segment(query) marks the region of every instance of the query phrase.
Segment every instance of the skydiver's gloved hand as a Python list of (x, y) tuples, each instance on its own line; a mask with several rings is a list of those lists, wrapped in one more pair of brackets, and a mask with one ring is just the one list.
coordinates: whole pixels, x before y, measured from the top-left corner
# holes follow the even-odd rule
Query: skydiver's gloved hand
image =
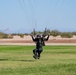
[(50, 35), (51, 34), (46, 35), (49, 37)]
[(51, 34), (48, 34), (48, 39), (50, 35)]
[(47, 35), (50, 36), (50, 34)]
[(44, 37), (47, 35), (45, 34), (41, 35)]
[(31, 37), (33, 37), (33, 34), (30, 34)]

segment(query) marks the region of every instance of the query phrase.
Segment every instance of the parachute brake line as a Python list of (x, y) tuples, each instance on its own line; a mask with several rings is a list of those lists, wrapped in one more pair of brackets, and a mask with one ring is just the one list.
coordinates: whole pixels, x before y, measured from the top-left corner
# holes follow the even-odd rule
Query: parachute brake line
[(35, 37), (36, 34), (35, 29), (33, 29), (33, 34)]
[(47, 33), (46, 35), (47, 28), (45, 28), (45, 30), (42, 36), (45, 37), (46, 37)]

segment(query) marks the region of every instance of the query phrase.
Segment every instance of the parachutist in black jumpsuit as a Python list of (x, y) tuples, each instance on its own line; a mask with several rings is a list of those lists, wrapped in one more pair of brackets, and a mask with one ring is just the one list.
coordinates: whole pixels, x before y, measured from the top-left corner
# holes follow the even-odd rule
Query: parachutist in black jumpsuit
[[(33, 41), (36, 42), (36, 49), (33, 50), (33, 52), (34, 56), (33, 56), (36, 60), (38, 58), (39, 60), (40, 56), (40, 55), (43, 50), (42, 46), (44, 46), (45, 44), (44, 41), (47, 41), (49, 38), (49, 34), (47, 38), (43, 37), (40, 36), (42, 35), (37, 35), (37, 37), (35, 38), (32, 36)], [(43, 44), (44, 44), (44, 45), (43, 45)]]

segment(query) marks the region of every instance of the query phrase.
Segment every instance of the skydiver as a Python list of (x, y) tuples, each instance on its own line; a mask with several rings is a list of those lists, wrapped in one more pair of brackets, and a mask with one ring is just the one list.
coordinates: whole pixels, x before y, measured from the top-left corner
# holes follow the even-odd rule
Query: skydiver
[(32, 39), (36, 44), (36, 49), (33, 50), (33, 52), (34, 56), (32, 56), (36, 59), (39, 59), (40, 57), (40, 55), (43, 50), (42, 46), (45, 46), (45, 42), (43, 41), (48, 41), (49, 37), (49, 34), (46, 39), (45, 37), (44, 37), (39, 34), (38, 35), (37, 34), (35, 38), (33, 35), (31, 35)]

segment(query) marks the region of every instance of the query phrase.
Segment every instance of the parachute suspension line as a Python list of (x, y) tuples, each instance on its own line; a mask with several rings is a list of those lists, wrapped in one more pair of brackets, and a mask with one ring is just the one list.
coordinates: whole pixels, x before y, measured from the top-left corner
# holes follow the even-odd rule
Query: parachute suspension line
[(48, 25), (49, 27), (50, 21), (50, 16), (52, 18), (53, 15), (58, 5), (59, 0), (56, 1), (54, 8), (52, 8), (52, 3), (54, 3), (50, 0), (49, 5), (49, 11), (47, 12), (49, 12), (47, 16), (46, 28), (45, 26), (46, 29)]
[(57, 0), (55, 4), (54, 9), (52, 13), (54, 14), (56, 9), (57, 9), (59, 1), (60, 0)]
[[(50, 11), (51, 4), (49, 4), (49, 12), (48, 10), (49, 14), (48, 12), (47, 17), (47, 18), (45, 27), (46, 29), (49, 24), (50, 20), (48, 19), (50, 19), (51, 9)], [(51, 2), (50, 2), (48, 3), (53, 3)], [(50, 0), (50, 1), (51, 1), (52, 0)]]
[(44, 33), (46, 37), (47, 33), (46, 35), (47, 28), (46, 27)]
[[(35, 0), (35, 4), (34, 13), (35, 18), (34, 22), (35, 20), (35, 26), (37, 32), (37, 20), (36, 16), (37, 4), (36, 5), (37, 2)], [(36, 8), (36, 9), (35, 10), (35, 8)]]
[[(58, 8), (61, 7), (59, 4), (61, 0), (57, 0), (55, 3), (54, 8), (52, 12), (52, 16), (50, 17), (54, 17), (56, 15), (56, 11), (60, 9)], [(57, 18), (55, 18), (55, 23), (57, 20)], [(58, 16), (59, 16), (59, 15), (58, 14)]]
[(26, 16), (28, 23), (28, 25), (30, 25), (29, 22), (29, 12), (28, 14), (26, 3), (25, 5), (26, 0), (22, 0), (23, 2), (24, 7)]
[(31, 0), (28, 0), (29, 5), (29, 9), (30, 13), (29, 12), (31, 24), (31, 30), (33, 30), (33, 35), (34, 33), (34, 29), (32, 28), (33, 20), (31, 13), (32, 15), (32, 11)]
[(33, 31), (33, 35), (36, 36), (36, 32), (34, 28)]
[(57, 0), (55, 3), (53, 10), (52, 12), (51, 10), (51, 17), (53, 17), (55, 13), (55, 9), (56, 10), (58, 6), (59, 0)]
[[(58, 18), (59, 17), (60, 19), (64, 18), (60, 15), (63, 15), (63, 12), (65, 12), (63, 8), (67, 8), (65, 6), (65, 4), (67, 1), (68, 0), (63, 0), (62, 4), (61, 2), (61, 7), (62, 7), (59, 12), (59, 14)], [(61, 12), (62, 10), (62, 13), (60, 13)], [(58, 20), (59, 22), (59, 19)]]
[[(59, 7), (62, 7), (63, 4), (61, 4), (61, 2), (60, 2), (61, 0), (58, 0), (55, 3), (54, 7), (52, 11), (49, 11), (49, 20), (47, 18), (48, 22), (47, 23), (48, 23), (48, 26), (50, 24), (50, 16), (53, 17), (55, 13), (56, 10), (59, 10)], [(65, 0), (63, 0), (63, 2), (62, 3), (64, 3), (65, 2)], [(50, 15), (50, 14), (52, 14)], [(60, 14), (58, 16), (60, 15)], [(51, 13), (50, 13), (51, 12)], [(57, 19), (56, 20), (57, 20)]]
[[(65, 0), (61, 0), (63, 1), (59, 0), (61, 1), (57, 10), (59, 10), (58, 13), (59, 11), (58, 16), (59, 17), (62, 17), (59, 15), (61, 15), (60, 11), (62, 11), (63, 6), (64, 8)], [(60, 21), (59, 20), (57, 17), (56, 21)]]
[(25, 7), (25, 1), (23, 0), (23, 3)]
[(35, 14), (35, 11), (34, 6), (35, 8), (34, 4), (36, 4), (31, 2), (33, 1), (29, 0), (27, 1), (29, 1), (30, 11), (31, 9), (30, 13), (31, 11), (31, 15), (32, 21), (31, 19), (33, 26), (34, 24), (33, 30), (34, 28), (37, 32), (37, 22)]
[[(24, 9), (20, 0), (18, 0), (19, 3), (24, 13), (25, 13)], [(19, 34), (19, 29), (18, 32)], [(24, 16), (25, 16), (25, 15), (24, 14)]]
[(25, 10), (20, 0), (18, 0), (19, 3), (24, 13), (25, 18), (26, 17), (25, 12)]
[[(49, 10), (46, 18), (46, 21), (45, 28), (47, 28), (49, 24), (50, 20), (49, 22), (50, 16), (50, 11), (51, 13), (50, 9)], [(50, 5), (49, 3), (49, 6), (48, 8), (50, 8)], [(50, 1), (52, 0), (50, 0), (49, 2), (50, 4), (51, 2)]]
[(29, 9), (29, 13), (30, 25), (30, 29), (31, 33), (33, 31), (32, 24), (32, 20), (34, 20), (30, 18), (32, 18), (31, 15), (31, 7), (32, 9), (30, 1), (32, 0), (27, 0), (28, 2)]
[(34, 25), (36, 32), (37, 30), (37, 23), (36, 18), (35, 14), (36, 16), (35, 12), (36, 14), (34, 6), (32, 4), (33, 8), (33, 14), (34, 18), (33, 16), (34, 20)]
[[(58, 9), (58, 15), (57, 15), (57, 20), (60, 20), (58, 18), (63, 16), (60, 16), (62, 14), (60, 12), (63, 11), (63, 8), (66, 0), (63, 0), (62, 1), (60, 0), (58, 2), (57, 6), (58, 6), (58, 8), (56, 7), (56, 9), (55, 9), (56, 11), (54, 12), (56, 15), (57, 13), (55, 13), (55, 12), (57, 12)], [(59, 3), (60, 2), (60, 3)], [(58, 4), (59, 4), (59, 5)]]
[(25, 2), (27, 0), (20, 0), (22, 1), (18, 0), (19, 3), (24, 13), (25, 18), (28, 26), (29, 24), (30, 26), (29, 22), (29, 18), (26, 5)]
[(19, 3), (23, 10), (24, 12), (24, 9), (20, 1), (21, 0), (18, 0)]
[(44, 37), (48, 36), (47, 35), (46, 31), (47, 33), (47, 29), (46, 27), (42, 35)]
[(37, 21), (35, 17), (35, 28), (37, 32)]
[[(59, 15), (60, 15), (60, 11), (62, 10), (63, 7), (63, 8), (66, 0), (62, 0), (62, 2), (60, 3), (60, 6), (59, 6), (61, 8), (59, 12)], [(62, 8), (61, 8), (62, 7)]]
[(28, 15), (27, 12), (27, 8), (25, 2), (26, 0), (24, 1), (25, 0), (21, 0), (23, 1), (24, 9), (27, 16)]

